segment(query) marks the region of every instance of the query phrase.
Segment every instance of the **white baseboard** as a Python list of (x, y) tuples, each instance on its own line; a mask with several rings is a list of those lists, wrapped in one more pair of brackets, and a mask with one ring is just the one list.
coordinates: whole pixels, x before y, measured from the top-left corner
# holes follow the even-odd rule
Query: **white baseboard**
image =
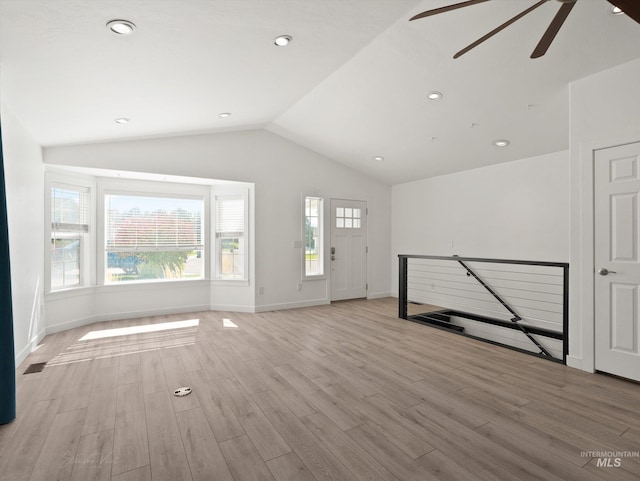
[(173, 314), (177, 314), (206, 311), (210, 310), (210, 305), (197, 305), (193, 306), (186, 306), (175, 308), (169, 308), (152, 310), (134, 311), (95, 315), (51, 325), (47, 325), (46, 334), (51, 334), (82, 326), (94, 324), (98, 322), (146, 317)]
[(582, 370), (582, 358), (574, 356), (568, 355), (567, 354), (566, 361), (567, 366), (577, 369)]
[(46, 329), (42, 329), (35, 337), (35, 338), (16, 354), (15, 359), (15, 363), (16, 367), (20, 366), (28, 356), (44, 338), (47, 333)]
[(330, 300), (325, 298), (315, 300), (303, 301), (288, 303), (272, 304), (268, 305), (256, 306), (254, 312), (258, 313), (262, 312), (266, 312), (278, 310), (301, 308), (306, 307), (310, 307), (330, 304)]
[(367, 295), (367, 299), (379, 299), (383, 298), (394, 297), (391, 292), (383, 292), (379, 293), (368, 293)]
[(237, 305), (233, 305), (215, 304), (209, 306), (209, 311), (223, 311), (232, 312), (251, 313), (255, 313), (255, 306)]

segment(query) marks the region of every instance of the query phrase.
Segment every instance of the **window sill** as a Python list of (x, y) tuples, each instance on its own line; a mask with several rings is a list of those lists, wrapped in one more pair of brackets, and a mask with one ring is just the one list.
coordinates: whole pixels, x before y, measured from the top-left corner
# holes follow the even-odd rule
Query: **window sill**
[(211, 280), (211, 285), (223, 286), (246, 287), (250, 285), (249, 280), (245, 279), (220, 279), (216, 278)]
[(116, 283), (108, 284), (76, 287), (47, 292), (44, 298), (57, 299), (71, 298), (79, 296), (96, 294), (98, 292), (116, 292), (120, 291), (125, 292), (137, 291), (160, 290), (164, 288), (176, 289), (177, 288), (191, 288), (196, 287), (209, 286), (212, 281), (205, 279), (197, 279), (189, 280), (185, 279), (183, 280), (163, 281)]

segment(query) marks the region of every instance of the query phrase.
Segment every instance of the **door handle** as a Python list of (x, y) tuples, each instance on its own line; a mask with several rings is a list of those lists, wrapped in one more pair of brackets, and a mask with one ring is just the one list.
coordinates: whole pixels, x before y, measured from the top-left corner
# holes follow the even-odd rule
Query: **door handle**
[(613, 271), (609, 271), (609, 270), (605, 268), (601, 268), (596, 272), (600, 275), (605, 276), (609, 274), (617, 274), (617, 272)]

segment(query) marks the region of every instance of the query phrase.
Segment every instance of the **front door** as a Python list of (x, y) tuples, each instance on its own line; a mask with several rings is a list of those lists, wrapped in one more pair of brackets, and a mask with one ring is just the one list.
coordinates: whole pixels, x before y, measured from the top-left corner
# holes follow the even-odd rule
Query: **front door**
[(640, 142), (596, 151), (594, 176), (595, 234), (595, 369), (601, 371), (640, 381), (640, 329), (638, 312), (640, 296)]
[(331, 275), (331, 301), (367, 297), (367, 261), (367, 211), (366, 202), (349, 200), (331, 199), (331, 236), (330, 253)]

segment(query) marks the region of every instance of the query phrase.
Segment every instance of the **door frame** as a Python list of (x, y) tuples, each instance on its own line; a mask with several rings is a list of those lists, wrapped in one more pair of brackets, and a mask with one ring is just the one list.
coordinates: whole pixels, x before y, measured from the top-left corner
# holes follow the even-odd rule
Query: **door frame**
[[(369, 242), (369, 221), (368, 216), (369, 202), (368, 200), (356, 199), (343, 196), (329, 196), (327, 209), (329, 214), (327, 218), (330, 225), (330, 227), (327, 231), (327, 243), (324, 251), (328, 264), (329, 271), (327, 272), (328, 278), (328, 293), (327, 291), (329, 302), (334, 302), (332, 298), (332, 290), (333, 276), (331, 272), (331, 263), (330, 258), (331, 254), (330, 250), (333, 233), (335, 227), (333, 222), (332, 201), (344, 201), (363, 202), (367, 206), (364, 214), (366, 218), (365, 238), (367, 249)], [(367, 251), (365, 258), (365, 284), (368, 285), (369, 275), (369, 256)], [(368, 289), (365, 290), (367, 300), (368, 299), (369, 293)]]
[[(636, 131), (597, 140), (580, 142), (577, 155), (571, 155), (572, 188), (577, 193), (578, 199), (572, 195), (570, 253), (571, 276), (570, 280), (570, 352), (567, 358), (567, 365), (590, 372), (595, 372), (595, 178), (594, 173), (596, 152), (605, 149), (640, 142), (640, 136)], [(571, 346), (581, 346), (580, 352), (572, 351)], [(575, 342), (571, 341), (572, 334), (576, 337)]]

